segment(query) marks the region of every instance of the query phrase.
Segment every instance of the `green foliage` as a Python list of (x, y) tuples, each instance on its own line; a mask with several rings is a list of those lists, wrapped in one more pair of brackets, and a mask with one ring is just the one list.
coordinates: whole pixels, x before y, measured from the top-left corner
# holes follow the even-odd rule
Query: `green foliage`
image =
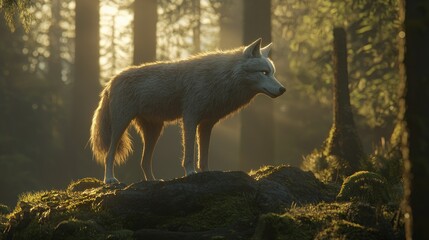
[(337, 200), (342, 201), (357, 201), (364, 202), (377, 205), (382, 204), (386, 204), (390, 201), (389, 188), (386, 181), (383, 177), (376, 173), (365, 171), (361, 171), (353, 174), (345, 179), (343, 183), (340, 191), (337, 196)]
[(65, 166), (63, 164), (65, 144), (65, 135), (68, 130), (67, 113), (67, 101), (68, 93), (64, 87), (70, 81), (70, 77), (73, 43), (70, 34), (74, 29), (69, 22), (74, 22), (74, 18), (67, 19), (73, 9), (69, 9), (69, 0), (59, 2), (61, 17), (57, 22), (53, 20), (54, 3), (59, 1), (30, 1), (24, 0), (14, 1), (7, 0), (1, 1), (2, 7), (2, 13), (7, 11), (7, 6), (17, 8), (27, 2), (32, 4), (21, 10), (37, 19), (38, 24), (30, 26), (29, 31), (25, 32), (18, 27), (13, 33), (0, 21), (0, 35), (2, 39), (0, 46), (0, 111), (2, 115), (2, 123), (0, 127), (0, 180), (2, 180), (0, 201), (10, 204), (15, 203), (17, 195), (22, 192), (44, 188), (60, 186), (68, 181), (67, 171), (57, 171)]
[(302, 168), (305, 170), (313, 172), (316, 177), (321, 181), (326, 183), (327, 182), (336, 182), (340, 180), (338, 170), (342, 168), (341, 163), (336, 157), (332, 156), (326, 156), (323, 151), (316, 149), (309, 155), (303, 157)]
[(348, 48), (351, 97), (351, 103), (359, 115), (360, 120), (359, 125), (367, 126), (371, 128), (378, 127), (384, 128), (392, 125), (397, 109), (398, 68), (397, 63), (397, 35), (399, 31), (398, 10), (397, 1), (370, 0), (356, 1), (351, 0), (341, 1), (337, 0), (333, 1), (318, 0), (314, 1), (288, 0), (275, 0), (273, 4), (273, 30), (273, 37), (277, 53), (283, 53), (276, 60), (278, 65), (283, 67), (278, 69), (280, 74), (288, 79), (301, 96), (295, 96), (300, 99), (319, 102), (323, 105), (329, 104), (331, 83), (333, 77), (332, 56), (332, 29), (336, 26), (344, 26), (348, 35)]
[(370, 169), (384, 177), (390, 185), (401, 183), (402, 181), (403, 164), (401, 150), (399, 145), (393, 146), (389, 143), (384, 142), (386, 141), (381, 141), (381, 144), (375, 148), (374, 153), (370, 156), (369, 160), (371, 165)]
[[(218, 48), (219, 38), (219, 24), (220, 14), (221, 8), (230, 4), (231, 0), (211, 0), (203, 4), (199, 4), (200, 10), (196, 11), (195, 6), (195, 1), (158, 1), (161, 11), (158, 17), (158, 28), (163, 30), (157, 33), (157, 41), (158, 46), (157, 53), (157, 58), (163, 60), (167, 59), (182, 58), (200, 51), (212, 50)], [(197, 37), (199, 42), (195, 42), (195, 37)], [(210, 36), (210, 38), (202, 37), (204, 36)]]
[(390, 189), (390, 196), (393, 202), (401, 202), (403, 198), (403, 181), (402, 183), (404, 165), (403, 167), (403, 159), (401, 149), (400, 134), (401, 136), (401, 126), (397, 125), (391, 137), (390, 141), (385, 141), (383, 137), (379, 143), (380, 144), (374, 147), (374, 151), (369, 157), (366, 163), (365, 169), (376, 173), (383, 177), (387, 182)]
[(16, 20), (15, 20), (17, 16), (20, 22), (23, 26), (26, 31), (28, 31), (30, 23), (32, 19), (32, 17), (30, 13), (29, 14), (29, 9), (32, 5), (32, 1), (30, 0), (0, 0), (0, 14), (2, 11), (2, 13), (7, 24), (11, 31), (15, 31)]
[(367, 168), (371, 171), (378, 173), (386, 179), (390, 185), (401, 184), (402, 186), (403, 165), (403, 161), (401, 149), (401, 140), (404, 126), (399, 122), (395, 126), (395, 127), (389, 140), (387, 141), (383, 138), (381, 138), (380, 143), (374, 147), (374, 151), (370, 156), (368, 160), (368, 164)]

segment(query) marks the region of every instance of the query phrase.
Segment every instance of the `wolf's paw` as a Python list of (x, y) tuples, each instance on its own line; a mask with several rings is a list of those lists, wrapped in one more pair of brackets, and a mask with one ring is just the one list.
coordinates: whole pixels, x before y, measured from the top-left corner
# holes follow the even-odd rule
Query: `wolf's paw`
[(105, 184), (116, 184), (120, 183), (119, 180), (118, 180), (114, 177), (110, 177), (112, 178), (105, 178), (104, 181)]
[(186, 176), (188, 176), (196, 174), (198, 172), (195, 170), (190, 170), (192, 171), (187, 171), (186, 174)]

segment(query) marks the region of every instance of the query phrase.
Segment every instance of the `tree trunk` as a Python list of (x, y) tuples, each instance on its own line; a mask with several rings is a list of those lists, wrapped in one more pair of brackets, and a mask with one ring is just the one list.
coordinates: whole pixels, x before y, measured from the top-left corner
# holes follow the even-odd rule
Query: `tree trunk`
[(200, 0), (192, 0), (192, 7), (193, 19), (194, 25), (192, 31), (193, 29), (193, 43), (194, 47), (193, 52), (195, 54), (199, 53), (201, 50), (201, 24), (201, 11)]
[(134, 49), (133, 64), (137, 65), (142, 63), (156, 61), (156, 47), (157, 37), (156, 33), (157, 29), (157, 0), (135, 0), (134, 5)]
[(220, 11), (220, 17), (219, 21), (220, 31), (220, 41), (219, 45), (220, 49), (226, 49), (235, 48), (241, 45), (243, 41), (242, 42), (243, 33), (242, 28), (243, 30), (243, 16), (236, 12), (243, 12), (243, 0), (236, 0), (232, 1), (227, 1), (222, 3)]
[(400, 107), (401, 119), (404, 125), (405, 132), (402, 138), (403, 142), (403, 148), (402, 152), (404, 159), (404, 190), (405, 194), (404, 203), (404, 216), (406, 231), (406, 239), (426, 239), (429, 235), (428, 221), (429, 211), (429, 139), (429, 130), (428, 126), (429, 118), (429, 70), (427, 61), (429, 54), (429, 6), (426, 1), (422, 0), (411, 1), (411, 0), (401, 1), (400, 12), (400, 17), (404, 24), (405, 32), (401, 31), (399, 35), (401, 44), (400, 49), (400, 60), (401, 88)]
[(75, 76), (73, 84), (73, 98), (71, 130), (71, 136), (69, 144), (70, 151), (69, 152), (69, 167), (68, 171), (72, 174), (71, 178), (76, 178), (89, 175), (93, 177), (95, 170), (95, 164), (92, 160), (92, 154), (88, 145), (91, 120), (99, 99), (100, 88), (99, 77), (99, 0), (76, 0), (75, 33)]
[[(241, 126), (240, 167), (242, 170), (257, 169), (262, 166), (274, 163), (275, 150), (273, 103), (272, 99), (264, 96), (258, 96), (247, 108), (242, 111), (241, 116)], [(271, 43), (271, 0), (245, 0), (243, 3), (243, 42), (246, 46), (257, 39), (262, 37), (264, 45)]]
[[(224, 169), (235, 170), (239, 169), (240, 129), (240, 118), (237, 114), (219, 122), (213, 130), (212, 136), (210, 142), (209, 155), (211, 169)], [(230, 49), (238, 47), (242, 45), (242, 40), (243, 18), (242, 14), (236, 14), (243, 11), (242, 6), (244, 1), (240, 0), (236, 0), (232, 1), (226, 1), (222, 2), (219, 11), (220, 16), (219, 21), (220, 30), (219, 35), (219, 49)]]
[(359, 169), (360, 163), (364, 156), (362, 144), (357, 133), (353, 117), (350, 101), (347, 59), (346, 34), (345, 30), (342, 28), (334, 28), (334, 56), (333, 60), (334, 64), (333, 101), (334, 114), (333, 119), (333, 124), (328, 139), (327, 139), (324, 153), (328, 156), (335, 156), (337, 162), (333, 164), (337, 166), (338, 175), (341, 177), (345, 177), (354, 173)]
[[(58, 154), (58, 150), (52, 146), (58, 145), (57, 141), (64, 142), (65, 136), (64, 137), (65, 128), (64, 124), (60, 122), (59, 116), (62, 112), (62, 108), (60, 108), (60, 102), (62, 97), (60, 92), (62, 84), (62, 70), (61, 47), (60, 38), (61, 40), (62, 30), (60, 26), (61, 16), (61, 6), (60, 0), (51, 0), (51, 23), (48, 34), (49, 40), (48, 78), (50, 82), (50, 93), (49, 100), (51, 113), (50, 120), (48, 124), (51, 131), (47, 134), (49, 137), (49, 144), (46, 145), (51, 149), (44, 149), (44, 151), (50, 152), (52, 158), (61, 158), (59, 159), (44, 159), (44, 161), (40, 163), (41, 179), (45, 184), (57, 186), (58, 182), (63, 182), (57, 180), (64, 176), (53, 171), (56, 169), (67, 161), (64, 157), (64, 150), (62, 155)], [(61, 139), (55, 136), (54, 132), (60, 133)], [(46, 171), (52, 172), (54, 176), (46, 175)], [(56, 181), (52, 182), (53, 177)], [(62, 146), (65, 144), (59, 144)]]

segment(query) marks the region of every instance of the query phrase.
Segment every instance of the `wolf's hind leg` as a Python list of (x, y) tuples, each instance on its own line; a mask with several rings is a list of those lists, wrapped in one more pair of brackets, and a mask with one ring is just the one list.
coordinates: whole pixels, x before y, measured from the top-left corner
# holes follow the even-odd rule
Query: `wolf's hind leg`
[(211, 132), (211, 131), (213, 127), (214, 123), (210, 122), (203, 122), (199, 124), (198, 129), (198, 141), (199, 151), (198, 168), (202, 171), (208, 171), (208, 155)]
[(148, 121), (143, 118), (137, 117), (135, 121), (140, 134), (144, 142), (144, 148), (142, 157), (141, 162), (141, 167), (143, 171), (144, 177), (147, 180), (156, 180), (153, 174), (152, 165), (152, 160), (153, 154), (155, 147), (163, 128), (163, 122), (153, 121)]
[(188, 120), (184, 118), (183, 120), (182, 133), (184, 153), (184, 159), (183, 157), (182, 167), (183, 167), (185, 171), (185, 175), (190, 175), (196, 173), (195, 167), (194, 156), (194, 151), (195, 139), (197, 124), (193, 121)]
[(111, 130), (112, 130), (110, 144), (109, 148), (108, 153), (105, 160), (105, 164), (104, 183), (108, 184), (119, 183), (119, 181), (115, 178), (114, 173), (114, 163), (117, 156), (117, 151), (120, 141), (132, 118), (130, 117), (124, 117), (124, 115), (119, 116), (119, 115), (113, 115), (112, 119)]
[(108, 184), (119, 183), (119, 181), (115, 178), (114, 173), (114, 164), (116, 152), (118, 145), (120, 139), (125, 130), (124, 128), (122, 131), (112, 131), (111, 141), (108, 153), (105, 162), (105, 164), (104, 183)]

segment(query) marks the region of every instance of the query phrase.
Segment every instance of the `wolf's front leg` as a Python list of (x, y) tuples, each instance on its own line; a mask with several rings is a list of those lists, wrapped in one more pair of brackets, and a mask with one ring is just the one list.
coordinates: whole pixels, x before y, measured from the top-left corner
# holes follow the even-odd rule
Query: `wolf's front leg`
[(184, 152), (184, 156), (183, 160), (182, 165), (185, 171), (185, 175), (190, 175), (196, 173), (194, 159), (194, 152), (195, 138), (197, 125), (194, 121), (190, 121), (185, 119), (183, 120), (182, 139)]
[(202, 171), (207, 171), (209, 170), (208, 165), (208, 156), (210, 139), (211, 133), (214, 123), (206, 121), (201, 123), (200, 123), (198, 127), (198, 141), (199, 151), (198, 168)]

